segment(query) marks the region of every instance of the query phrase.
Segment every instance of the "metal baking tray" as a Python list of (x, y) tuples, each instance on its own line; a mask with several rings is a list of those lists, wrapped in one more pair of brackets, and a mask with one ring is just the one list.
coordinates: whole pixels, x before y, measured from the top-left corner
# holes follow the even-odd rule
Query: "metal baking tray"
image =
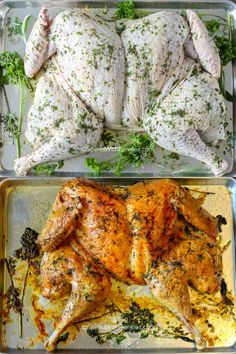
[[(26, 15), (31, 14), (31, 21), (30, 30), (41, 6), (44, 5), (49, 8), (50, 16), (53, 16), (60, 11), (67, 8), (88, 6), (91, 10), (102, 11), (107, 7), (112, 13), (117, 1), (37, 1), (7, 0), (0, 3), (0, 50), (14, 50), (19, 51), (23, 56), (24, 52), (24, 45), (19, 42), (13, 44), (9, 41), (5, 24), (7, 16), (13, 19), (17, 16), (22, 20)], [(134, 168), (130, 167), (125, 170), (123, 175), (128, 176), (137, 176), (141, 175), (145, 177), (150, 176), (212, 176), (211, 172), (201, 163), (186, 157), (182, 157), (178, 160), (170, 158), (169, 152), (165, 151), (158, 147), (156, 151), (157, 163), (144, 164), (143, 168)], [(144, 10), (156, 11), (164, 9), (170, 9), (181, 11), (187, 8), (193, 8), (210, 15), (218, 15), (226, 18), (227, 15), (231, 14), (235, 28), (236, 18), (236, 4), (232, 1), (159, 1), (138, 1), (136, 3), (138, 8)], [(85, 166), (85, 157), (96, 157), (102, 160), (109, 158), (113, 153), (105, 151), (96, 151), (92, 153), (65, 161), (64, 167), (56, 172), (54, 176), (71, 176), (91, 174), (89, 170)], [(15, 148), (10, 138), (0, 132), (0, 175), (5, 176), (14, 176), (13, 167), (13, 162), (16, 156)], [(236, 69), (235, 62), (226, 65), (225, 72), (227, 90), (232, 93), (235, 93), (236, 81)], [(227, 102), (228, 118), (228, 131), (236, 133), (236, 110), (235, 103)], [(7, 87), (7, 93), (11, 111), (17, 112), (18, 108), (17, 103), (18, 100), (17, 91), (11, 87)], [(228, 161), (231, 171), (228, 175), (232, 176), (236, 175), (236, 162), (235, 139), (234, 142), (234, 154), (226, 153), (225, 157)], [(32, 150), (22, 136), (22, 155), (28, 154)], [(6, 103), (3, 96), (3, 92), (0, 90), (0, 112), (6, 112)], [(24, 121), (26, 121), (26, 115), (33, 98), (28, 95), (25, 102)], [(103, 173), (103, 176), (112, 175), (109, 171)], [(126, 131), (120, 134), (124, 137), (130, 132)], [(23, 132), (26, 127), (23, 123)]]
[[(2, 180), (0, 187), (0, 259), (11, 256), (15, 248), (19, 248), (19, 238), (26, 227), (31, 227), (39, 232), (51, 208), (59, 188), (69, 178), (11, 178)], [(222, 230), (222, 245), (230, 241), (230, 245), (223, 254), (224, 276), (228, 288), (234, 296), (236, 292), (235, 263), (236, 251), (235, 247), (236, 241), (236, 182), (231, 178), (183, 178), (175, 180), (191, 189), (207, 190), (216, 193), (206, 197), (204, 206), (210, 210), (216, 215), (220, 214), (226, 217), (227, 223)], [(82, 327), (81, 331), (76, 340), (59, 346), (60, 352), (69, 353), (79, 350), (79, 353), (174, 353), (192, 353), (197, 352), (193, 344), (179, 340), (155, 338), (140, 339), (128, 344), (126, 343), (119, 345), (101, 346), (86, 334), (86, 330)], [(23, 347), (30, 353), (45, 353), (42, 342), (35, 342), (31, 339), (38, 335), (33, 319), (31, 296), (35, 291), (31, 289), (27, 297), (27, 304), (24, 308), (24, 338), (19, 341), (19, 322), (15, 314), (11, 315), (11, 321), (4, 325), (0, 316), (0, 353), (24, 353)], [(209, 347), (204, 351), (215, 353), (235, 353), (236, 348), (235, 333), (227, 334), (225, 344)], [(96, 178), (99, 182), (118, 185), (129, 185), (142, 180), (141, 178), (106, 178)], [(2, 262), (0, 262), (0, 292), (5, 292), (9, 284), (9, 280)], [(218, 318), (215, 328), (222, 332), (227, 331), (230, 323)], [(0, 314), (3, 309), (2, 297), (0, 297)], [(211, 309), (211, 315), (215, 312)]]

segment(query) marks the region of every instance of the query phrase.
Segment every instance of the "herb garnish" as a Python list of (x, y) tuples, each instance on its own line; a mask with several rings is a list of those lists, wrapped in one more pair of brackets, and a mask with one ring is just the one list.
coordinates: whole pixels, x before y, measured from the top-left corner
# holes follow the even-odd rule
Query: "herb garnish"
[(20, 297), (20, 293), (19, 289), (15, 287), (13, 279), (13, 276), (15, 272), (16, 263), (14, 259), (11, 257), (8, 259), (10, 260), (4, 259), (6, 266), (10, 279), (11, 284), (10, 285), (5, 295), (6, 299), (6, 305), (8, 309), (12, 309), (15, 312), (20, 314), (21, 317), (22, 313), (22, 302)]
[(18, 123), (15, 116), (9, 112), (1, 117), (1, 119), (4, 123), (4, 127), (7, 127), (8, 131), (15, 140), (17, 149), (17, 155), (18, 159), (21, 155), (20, 137), (22, 129), (23, 118), (24, 98), (24, 92), (27, 87), (31, 92), (32, 88), (29, 78), (25, 75), (24, 68), (24, 62), (20, 55), (16, 52), (11, 52), (5, 51), (0, 54), (0, 84), (5, 85), (12, 84), (18, 87), (20, 95), (19, 112)]
[(146, 338), (151, 335), (158, 337), (172, 337), (181, 339), (185, 341), (194, 342), (191, 338), (187, 337), (187, 334), (183, 331), (181, 327), (177, 327), (175, 330), (171, 329), (167, 329), (163, 330), (160, 328), (155, 320), (154, 315), (148, 308), (141, 308), (136, 302), (132, 301), (128, 310), (127, 311), (123, 311), (117, 308), (113, 308), (115, 312), (119, 312), (121, 316), (121, 324), (111, 330), (106, 332), (102, 332), (97, 328), (88, 327), (87, 334), (95, 339), (97, 343), (102, 344), (106, 343), (108, 341), (112, 340), (119, 344), (123, 341), (127, 339), (127, 333), (139, 333), (139, 338), (142, 339)]
[(33, 168), (35, 172), (36, 175), (46, 174), (46, 175), (50, 176), (54, 173), (56, 169), (61, 169), (64, 165), (64, 161), (62, 160), (55, 163), (50, 164), (46, 163), (42, 163), (38, 165)]
[(127, 1), (122, 1), (117, 3), (117, 9), (114, 16), (115, 18), (120, 19), (126, 18), (129, 19), (134, 19), (138, 18), (138, 15), (136, 11), (135, 4), (133, 0), (129, 0)]
[[(228, 15), (227, 19), (221, 18), (217, 19), (213, 18), (209, 20), (205, 20), (203, 19), (207, 29), (209, 33), (213, 39), (219, 51), (219, 54), (223, 65), (225, 66), (226, 65), (232, 60), (236, 57), (236, 47), (233, 43), (232, 38), (233, 24), (231, 15)], [(206, 15), (201, 15), (202, 18)]]
[(100, 344), (104, 344), (105, 342), (113, 339), (118, 345), (127, 338), (126, 333), (140, 333), (140, 338), (146, 338), (150, 333), (151, 329), (157, 325), (154, 319), (154, 314), (150, 312), (148, 308), (142, 309), (140, 307), (136, 302), (132, 302), (127, 312), (123, 312), (120, 310), (122, 322), (121, 321), (121, 325), (110, 331), (106, 332), (100, 332), (98, 328), (93, 328), (89, 327), (87, 330), (88, 335), (92, 337), (96, 338), (96, 342)]
[(117, 153), (111, 159), (100, 162), (95, 158), (86, 158), (86, 166), (92, 170), (96, 175), (100, 175), (104, 171), (113, 170), (115, 174), (119, 176), (122, 172), (128, 165), (132, 165), (138, 167), (142, 166), (143, 163), (148, 161), (153, 163), (155, 160), (155, 144), (153, 140), (146, 134), (142, 134), (134, 133), (129, 136), (128, 142), (119, 147)]
[[(233, 42), (232, 35), (234, 29), (233, 26), (233, 20), (231, 15), (228, 15), (227, 19), (222, 18), (217, 16), (215, 16), (209, 20), (203, 20), (209, 33), (214, 41), (219, 51), (219, 53), (223, 66), (227, 65), (231, 61), (236, 58), (236, 47)], [(222, 70), (220, 79), (219, 80), (220, 89), (222, 94), (227, 101), (233, 101), (233, 96), (229, 92), (225, 90), (225, 83), (224, 70)], [(209, 16), (209, 15), (200, 14), (200, 17)]]
[(23, 40), (23, 41), (26, 45), (26, 34), (28, 30), (30, 20), (31, 16), (29, 13), (23, 20), (21, 23), (21, 19), (20, 21), (19, 17), (15, 17), (15, 19), (13, 23), (12, 24), (12, 19), (9, 17), (7, 17), (6, 22), (6, 27), (8, 31), (8, 37), (10, 41), (14, 43), (15, 42), (15, 38), (13, 37), (18, 37)]
[[(21, 248), (17, 249), (14, 253), (14, 258), (12, 257), (9, 258), (9, 261), (5, 259), (5, 261), (10, 278), (11, 284), (6, 294), (6, 303), (8, 308), (12, 309), (20, 315), (20, 339), (23, 335), (23, 313), (24, 299), (25, 293), (31, 261), (35, 258), (39, 256), (39, 249), (36, 241), (38, 234), (37, 232), (30, 228), (26, 228), (20, 240)], [(13, 276), (15, 272), (17, 258), (24, 261), (27, 261), (27, 269), (23, 283), (23, 288), (22, 293), (20, 298), (20, 293), (19, 289), (14, 286)]]
[(16, 115), (12, 113), (6, 113), (4, 114), (0, 114), (0, 122), (1, 124), (2, 122), (4, 131), (7, 132), (9, 137), (13, 139), (13, 140), (17, 138), (19, 134), (18, 119)]

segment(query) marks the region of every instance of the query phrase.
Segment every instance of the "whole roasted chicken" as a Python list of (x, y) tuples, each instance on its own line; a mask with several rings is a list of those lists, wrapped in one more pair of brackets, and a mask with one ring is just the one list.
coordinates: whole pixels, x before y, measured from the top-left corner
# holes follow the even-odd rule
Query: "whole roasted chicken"
[(185, 18), (172, 11), (160, 11), (140, 19), (125, 22), (122, 34), (117, 21), (109, 21), (89, 11), (78, 9), (67, 10), (60, 13), (51, 21), (45, 8), (40, 13), (27, 43), (25, 59), (25, 72), (30, 77), (34, 77), (43, 65), (45, 70), (38, 82), (33, 103), (28, 115), (26, 138), (34, 149), (32, 153), (15, 161), (15, 170), (18, 175), (24, 175), (33, 167), (39, 163), (69, 158), (92, 151), (98, 145), (105, 125), (111, 128), (125, 126), (133, 128), (142, 126), (158, 145), (171, 151), (205, 162), (215, 175), (222, 175), (228, 168), (227, 162), (221, 159), (209, 146), (225, 139), (226, 109), (217, 80), (220, 76), (221, 67), (219, 54), (203, 23), (194, 11), (187, 9)]
[[(46, 349), (50, 351), (55, 349), (59, 337), (70, 324), (81, 319), (106, 299), (109, 294), (111, 276), (127, 284), (147, 285), (158, 300), (178, 317), (193, 334), (198, 347), (204, 346), (204, 339), (195, 326), (195, 318), (191, 306), (188, 289), (189, 284), (202, 293), (215, 293), (220, 287), (222, 268), (222, 261), (220, 249), (216, 242), (216, 238), (218, 231), (217, 220), (199, 205), (187, 189), (180, 186), (177, 182), (169, 180), (150, 180), (125, 187), (103, 185), (91, 180), (75, 179), (65, 184), (58, 193), (52, 212), (39, 237), (38, 241), (44, 253), (41, 266), (42, 292), (44, 296), (54, 299), (70, 293), (70, 297), (63, 313), (53, 333), (46, 343)], [(194, 233), (189, 230), (193, 228), (199, 231)]]

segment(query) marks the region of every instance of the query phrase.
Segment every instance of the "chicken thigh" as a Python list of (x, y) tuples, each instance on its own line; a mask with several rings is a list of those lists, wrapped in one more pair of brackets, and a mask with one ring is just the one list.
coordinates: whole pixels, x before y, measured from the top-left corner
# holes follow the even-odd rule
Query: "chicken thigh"
[(80, 255), (73, 250), (72, 246), (68, 245), (65, 245), (60, 247), (61, 248), (50, 253), (44, 253), (41, 264), (42, 288), (42, 295), (50, 299), (59, 299), (65, 295), (70, 294), (68, 302), (54, 332), (46, 344), (46, 348), (49, 350), (53, 350), (57, 343), (59, 337), (68, 326), (70, 324), (86, 315), (102, 302), (108, 296), (110, 289), (110, 278), (102, 268), (92, 262), (88, 254), (84, 252), (80, 251)]
[[(192, 311), (187, 287), (190, 283), (201, 292), (214, 292), (219, 290), (222, 270), (221, 253), (216, 241), (218, 231), (217, 220), (199, 205), (192, 197), (187, 189), (183, 188), (174, 181), (166, 180), (156, 180), (138, 183), (126, 188), (114, 187), (107, 185), (101, 185), (95, 182), (81, 179), (77, 179), (66, 183), (59, 192), (51, 214), (39, 237), (38, 241), (44, 254), (41, 270), (44, 291), (44, 295), (52, 297), (64, 290), (68, 291), (68, 284), (72, 285), (72, 295), (57, 327), (47, 343), (46, 349), (54, 350), (58, 337), (67, 326), (77, 320), (97, 304), (104, 290), (99, 290), (99, 286), (109, 292), (108, 275), (127, 284), (148, 285), (160, 302), (180, 318), (192, 333), (199, 348), (204, 346), (204, 340), (194, 324), (195, 320)], [(76, 298), (73, 288), (78, 289), (78, 282), (84, 284), (81, 289), (85, 289), (91, 301), (83, 310), (83, 297), (80, 289)], [(85, 268), (89, 261), (97, 270), (86, 274)], [(96, 271), (103, 280), (93, 288)], [(195, 235), (190, 232), (190, 224), (199, 230)], [(73, 271), (68, 273), (64, 271), (64, 267), (72, 268), (73, 262)], [(58, 257), (59, 263), (55, 270), (55, 261)], [(68, 312), (68, 308), (75, 310)], [(68, 256), (63, 256), (66, 251)], [(98, 297), (94, 295), (98, 291)]]

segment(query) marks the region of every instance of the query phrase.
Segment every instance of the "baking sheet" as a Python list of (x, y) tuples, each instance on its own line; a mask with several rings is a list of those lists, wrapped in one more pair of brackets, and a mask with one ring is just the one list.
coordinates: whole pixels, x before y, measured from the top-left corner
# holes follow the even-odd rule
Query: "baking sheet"
[[(45, 4), (49, 9), (50, 16), (53, 16), (65, 8), (89, 6), (90, 9), (94, 8), (101, 13), (107, 8), (115, 8), (115, 1), (106, 1), (102, 2), (98, 1), (91, 2), (75, 1), (64, 2), (60, 1), (49, 1), (45, 2), (37, 1), (4, 1), (0, 9), (0, 21), (1, 25), (0, 32), (1, 50), (15, 50), (24, 55), (24, 46), (22, 42), (17, 41), (13, 43), (9, 40), (4, 20), (7, 17), (14, 19), (16, 15), (22, 20), (26, 15), (31, 14), (31, 29), (40, 9), (41, 5)], [(203, 163), (187, 157), (180, 156), (178, 160), (171, 157), (170, 152), (159, 147), (156, 147), (156, 163), (147, 163), (141, 168), (137, 168), (129, 167), (124, 171), (124, 175), (163, 176), (210, 176), (212, 174)], [(235, 3), (227, 1), (220, 2), (215, 2), (211, 1), (205, 2), (190, 1), (186, 2), (171, 1), (161, 2), (137, 1), (137, 7), (143, 9), (153, 11), (157, 11), (161, 9), (172, 9), (180, 11), (186, 8), (195, 8), (201, 12), (211, 15), (218, 15), (226, 18), (228, 14), (232, 15), (234, 23), (236, 23), (236, 18)], [(85, 161), (86, 157), (96, 157), (101, 161), (109, 158), (113, 155), (114, 149), (114, 145), (119, 146), (120, 138), (123, 142), (132, 131), (119, 132), (112, 132), (115, 137), (116, 143), (104, 148), (102, 144), (91, 153), (65, 161), (64, 167), (56, 172), (55, 176), (66, 176), (69, 172), (71, 176), (84, 175), (91, 172), (85, 165)], [(14, 175), (13, 168), (13, 163), (16, 156), (16, 149), (11, 140), (3, 131), (0, 135), (0, 174), (3, 176), (10, 176)], [(235, 89), (235, 64), (229, 63), (225, 69), (226, 85), (227, 90), (232, 93)], [(231, 175), (235, 175), (236, 171), (236, 165), (234, 165), (234, 157), (236, 160), (236, 153), (233, 154), (233, 147), (224, 153), (224, 144), (223, 142), (217, 152), (221, 151), (222, 156), (227, 160), (230, 167)], [(228, 114), (228, 125), (227, 129), (231, 134), (236, 127), (235, 120), (236, 120), (235, 107), (231, 102), (226, 102)], [(16, 89), (9, 86), (7, 89), (7, 93), (10, 104), (11, 111), (17, 113), (18, 109), (18, 93)], [(28, 94), (25, 101), (23, 132), (24, 132), (27, 113), (32, 101), (32, 97)], [(32, 149), (24, 138), (24, 133), (22, 135), (22, 155), (29, 153)], [(2, 92), (0, 92), (0, 112), (6, 112), (6, 104)], [(108, 171), (103, 173), (104, 176), (113, 174)], [(106, 16), (111, 14), (115, 11), (111, 9)]]
[[(31, 227), (39, 232), (46, 219), (59, 188), (69, 178), (53, 178), (49, 179), (30, 178), (26, 179), (12, 179), (4, 180), (0, 186), (0, 226), (1, 258), (10, 256), (15, 249), (19, 248), (19, 238), (27, 227)], [(236, 184), (233, 179), (223, 178), (211, 178), (194, 179), (179, 179), (180, 183), (192, 189), (206, 190), (215, 193), (207, 196), (204, 202), (204, 206), (215, 215), (221, 214), (227, 218), (227, 225), (222, 227), (222, 246), (231, 241), (230, 245), (223, 254), (224, 276), (229, 290), (235, 295), (235, 229), (236, 195)], [(137, 352), (189, 352), (196, 351), (192, 343), (188, 343), (181, 340), (156, 338), (151, 337), (146, 339), (129, 338), (118, 346), (111, 343), (107, 346), (101, 346), (95, 342), (94, 338), (89, 337), (86, 332), (88, 324), (81, 327), (79, 335), (74, 328), (70, 333), (71, 338), (75, 337), (75, 340), (58, 346), (68, 353), (70, 349), (79, 349), (91, 352), (108, 352), (111, 348), (113, 352), (119, 351)], [(38, 306), (44, 308), (48, 306), (48, 302), (38, 295), (38, 287), (32, 286), (27, 292), (24, 314), (24, 338), (19, 341), (19, 320), (17, 315), (11, 314), (10, 321), (5, 325), (1, 324), (1, 332), (0, 351), (10, 350), (14, 352), (24, 348), (33, 351), (43, 350), (43, 338), (39, 333), (34, 321), (35, 315), (32, 305), (32, 293), (38, 298)], [(224, 335), (224, 345), (217, 344), (208, 349), (213, 352), (234, 352), (236, 348), (235, 341), (235, 330), (227, 319), (219, 318), (209, 320), (212, 321), (217, 320), (217, 331), (220, 336)], [(149, 296), (146, 287), (130, 286), (122, 289), (130, 296)], [(141, 179), (133, 178), (111, 179), (98, 178), (100, 182), (122, 185), (132, 184)], [(109, 318), (105, 317), (100, 321), (91, 326), (102, 328), (112, 325)], [(5, 292), (9, 284), (5, 273), (0, 272), (0, 286)], [(168, 315), (160, 309), (159, 314), (160, 319)], [(60, 305), (55, 305), (54, 314), (60, 310)], [(191, 300), (195, 301), (195, 293), (191, 291)], [(197, 297), (203, 307), (205, 299)], [(47, 330), (51, 333), (51, 323), (49, 320)], [(23, 265), (20, 272), (26, 272)], [(114, 287), (123, 285), (115, 283)], [(215, 315), (211, 309), (211, 316)], [(1, 299), (0, 312), (2, 304)], [(114, 289), (114, 297), (116, 293)]]

